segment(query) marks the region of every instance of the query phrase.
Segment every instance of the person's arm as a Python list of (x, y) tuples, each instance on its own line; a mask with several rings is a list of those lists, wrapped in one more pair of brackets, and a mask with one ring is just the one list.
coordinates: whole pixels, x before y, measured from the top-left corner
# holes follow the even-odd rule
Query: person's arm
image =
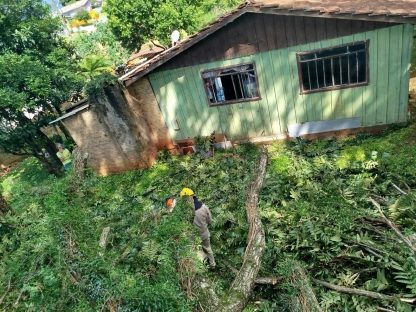
[(62, 154), (59, 152), (57, 152), (56, 155), (60, 160), (62, 163), (63, 159)]
[(207, 224), (211, 224), (212, 220), (212, 215), (209, 208), (207, 206)]
[(66, 148), (63, 152), (63, 157), (62, 157), (64, 161), (71, 160), (71, 154), (69, 150), (67, 149)]

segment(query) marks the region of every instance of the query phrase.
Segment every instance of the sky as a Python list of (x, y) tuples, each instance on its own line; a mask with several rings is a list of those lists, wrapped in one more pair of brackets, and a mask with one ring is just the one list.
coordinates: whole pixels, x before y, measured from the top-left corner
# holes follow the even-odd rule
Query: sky
[(62, 7), (60, 3), (59, 4), (59, 0), (43, 0), (44, 3), (46, 3), (52, 7), (52, 9), (54, 9), (58, 6), (57, 5), (60, 7)]

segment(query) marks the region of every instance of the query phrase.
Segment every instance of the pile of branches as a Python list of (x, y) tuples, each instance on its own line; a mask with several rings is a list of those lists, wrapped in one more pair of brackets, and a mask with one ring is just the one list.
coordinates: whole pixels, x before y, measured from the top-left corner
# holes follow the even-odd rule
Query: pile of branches
[[(415, 218), (416, 214), (416, 177), (397, 164), (408, 161), (406, 153), (393, 159), (386, 151), (384, 156), (372, 157), (372, 149), (366, 147), (367, 139), (374, 149), (373, 138), (366, 138), (361, 141), (340, 142), (335, 140), (312, 142), (301, 141), (270, 152), (271, 160), (265, 185), (262, 192), (260, 205), (265, 226), (267, 244), (261, 273), (276, 271), (284, 281), (290, 279), (290, 272), (281, 265), (289, 258), (300, 262), (313, 283), (321, 308), (328, 311), (354, 310), (375, 311), (410, 311), (416, 302)], [(258, 295), (267, 302), (280, 302), (279, 309), (288, 305), (274, 289), (266, 287), (259, 290)], [(380, 138), (380, 143), (385, 144), (385, 138)]]

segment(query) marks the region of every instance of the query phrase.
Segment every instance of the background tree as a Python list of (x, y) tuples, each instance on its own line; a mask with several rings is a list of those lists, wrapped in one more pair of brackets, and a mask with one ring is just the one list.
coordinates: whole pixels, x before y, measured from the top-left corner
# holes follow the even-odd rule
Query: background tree
[[(31, 155), (37, 157), (46, 167), (50, 172), (59, 173), (61, 165), (55, 154), (54, 144), (40, 129), (60, 113), (59, 105), (68, 98), (72, 92), (81, 89), (83, 81), (76, 76), (76, 62), (73, 52), (62, 39), (59, 35), (61, 27), (58, 19), (51, 16), (48, 7), (40, 0), (23, 0), (11, 3), (7, 0), (0, 0), (0, 28), (12, 30), (0, 33), (0, 146), (9, 153), (20, 155)], [(43, 152), (41, 148), (45, 148), (49, 156)]]
[(129, 52), (124, 48), (122, 46), (106, 23), (97, 23), (95, 31), (88, 33), (82, 33), (76, 34), (71, 37), (71, 41), (75, 49), (78, 56), (83, 59), (90, 55), (98, 55), (110, 62), (113, 68), (114, 68), (128, 60)]
[(105, 5), (105, 10), (108, 15), (108, 23), (117, 38), (120, 39), (124, 46), (131, 50), (138, 50), (143, 43), (150, 39), (157, 39), (167, 46), (170, 42), (170, 35), (173, 30), (178, 29), (185, 30), (188, 34), (197, 30), (203, 13), (201, 7), (202, 0), (169, 0), (165, 1), (151, 0), (108, 0)]
[(59, 0), (60, 3), (64, 6), (77, 2), (77, 0)]
[(151, 0), (107, 0), (104, 8), (108, 15), (109, 25), (115, 35), (123, 44), (127, 48), (131, 50), (139, 50), (141, 44), (149, 40), (155, 39), (166, 45), (170, 45), (170, 34), (175, 29), (184, 31), (189, 34), (193, 33), (219, 15), (229, 10), (243, 1), (239, 0), (169, 0), (165, 1)]
[(81, 72), (87, 79), (91, 79), (94, 77), (107, 72), (107, 73), (112, 72), (112, 69), (109, 62), (104, 58), (100, 56), (94, 55), (87, 55), (80, 63), (80, 68)]
[(82, 11), (78, 11), (75, 16), (75, 19), (80, 20), (86, 22), (90, 19), (90, 17), (89, 13), (85, 10), (80, 10)]

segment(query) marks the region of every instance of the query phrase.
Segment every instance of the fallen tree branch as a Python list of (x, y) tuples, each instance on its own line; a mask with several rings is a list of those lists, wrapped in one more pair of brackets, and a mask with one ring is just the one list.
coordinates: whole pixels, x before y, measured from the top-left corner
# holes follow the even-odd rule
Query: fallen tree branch
[(11, 288), (11, 279), (9, 279), (8, 285), (5, 292), (4, 293), (0, 299), (0, 306), (1, 306), (6, 296), (9, 292)]
[(370, 198), (370, 199), (373, 204), (378, 210), (381, 216), (386, 223), (396, 234), (411, 250), (414, 256), (414, 259), (416, 263), (416, 248), (408, 238), (404, 236), (394, 223), (389, 220), (384, 214), (379, 204), (372, 198)]
[(357, 245), (361, 247), (366, 251), (372, 255), (378, 258), (384, 258), (377, 252), (381, 252), (375, 248), (361, 243), (357, 243)]
[(257, 275), (260, 268), (261, 260), (265, 247), (265, 235), (258, 209), (258, 198), (260, 190), (262, 186), (266, 170), (267, 160), (267, 153), (265, 148), (263, 148), (257, 168), (257, 172), (249, 187), (246, 203), (246, 209), (249, 228), (248, 241), (243, 260), (243, 263), (239, 271), (225, 297), (224, 301), (221, 305), (220, 311), (242, 311), (246, 304), (254, 286)]
[(377, 307), (377, 311), (384, 312), (395, 312), (397, 311), (393, 310), (381, 307)]
[[(255, 284), (266, 285), (275, 285), (281, 282), (282, 280), (282, 278), (272, 276), (274, 277), (257, 277), (255, 280)], [(239, 271), (228, 262), (229, 261), (223, 260), (222, 262), (224, 263), (229, 270), (235, 274), (238, 274)]]
[(292, 269), (292, 273), (290, 277), (290, 282), (292, 286), (295, 290), (297, 294), (293, 301), (290, 311), (313, 312), (323, 312), (319, 304), (314, 291), (311, 285), (310, 279), (309, 279), (304, 270), (298, 262), (294, 262)]
[(219, 311), (238, 312), (243, 310), (250, 296), (255, 283), (260, 266), (265, 247), (265, 235), (258, 209), (258, 196), (262, 185), (266, 170), (267, 160), (267, 153), (265, 147), (261, 153), (254, 177), (249, 187), (245, 206), (249, 225), (248, 241), (244, 256), (242, 265), (229, 289), (222, 298), (219, 298), (214, 289), (210, 280), (203, 277), (196, 278), (193, 286), (200, 300), (200, 308), (204, 311)]
[(282, 280), (282, 278), (278, 277), (258, 277), (255, 279), (255, 283), (257, 284), (264, 285), (274, 285), (279, 284)]
[(362, 219), (371, 223), (379, 224), (382, 225), (386, 225), (386, 224), (385, 220), (384, 220), (380, 218), (373, 218), (368, 216), (364, 216)]
[(408, 194), (405, 192), (394, 183), (392, 181), (391, 183), (395, 189), (399, 191), (401, 194), (406, 195)]
[[(404, 260), (405, 259), (401, 258), (399, 254), (388, 252), (384, 250), (381, 250), (373, 246), (368, 245), (361, 242), (356, 242), (357, 245), (362, 247), (365, 250), (373, 255), (377, 257), (382, 258), (382, 255), (386, 255), (385, 256), (395, 260), (395, 261), (399, 262), (403, 262)], [(395, 241), (399, 241), (400, 242), (399, 240), (395, 240)]]
[(388, 301), (393, 301), (397, 299), (398, 299), (403, 302), (410, 303), (414, 303), (416, 300), (416, 298), (399, 298), (395, 296), (387, 295), (376, 292), (358, 289), (335, 285), (327, 282), (312, 278), (312, 281), (317, 284), (338, 292), (348, 294), (368, 297), (369, 298)]
[(16, 308), (18, 306), (22, 296), (24, 292), (24, 290), (21, 290), (16, 300), (13, 304), (13, 307)]
[(370, 194), (370, 196), (376, 198), (382, 202), (385, 203), (389, 202), (388, 201), (385, 197), (380, 196), (376, 194), (372, 194), (374, 193)]
[(411, 188), (410, 187), (406, 182), (402, 181), (402, 182), (406, 187), (408, 192), (411, 192)]

